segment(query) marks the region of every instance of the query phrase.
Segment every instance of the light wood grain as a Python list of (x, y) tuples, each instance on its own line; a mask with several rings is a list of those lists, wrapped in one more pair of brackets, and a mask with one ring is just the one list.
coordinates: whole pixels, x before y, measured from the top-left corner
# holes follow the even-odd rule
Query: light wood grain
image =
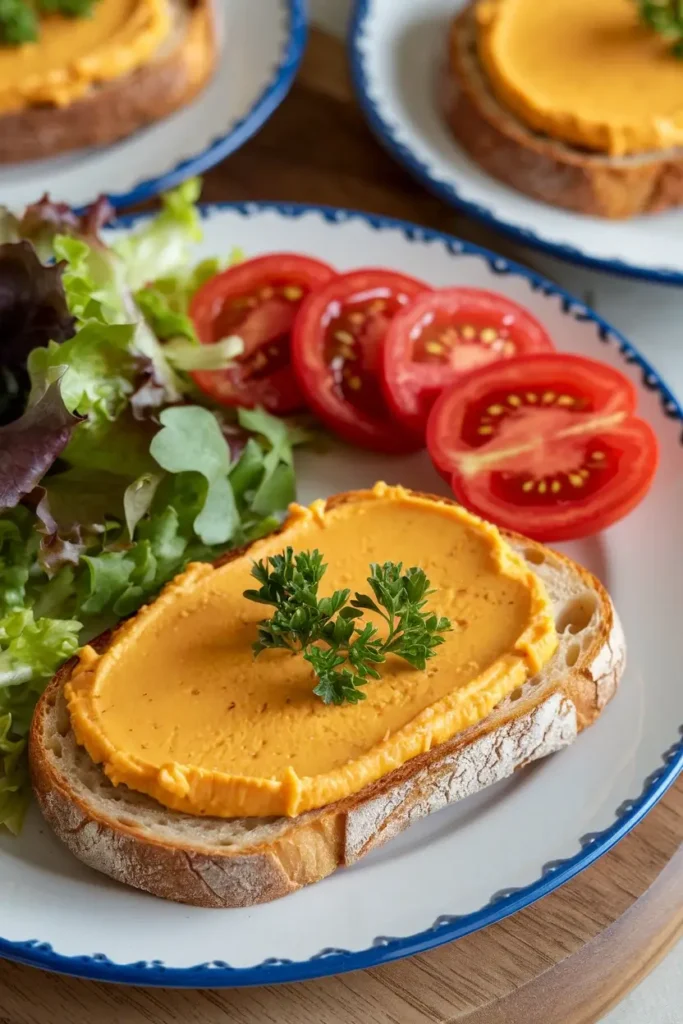
[[(420, 957), (364, 972), (298, 985), (231, 991), (192, 992), (128, 989), (58, 977), (8, 962), (0, 964), (0, 1024), (315, 1024), (593, 1024), (652, 968), (683, 932), (683, 781), (674, 786), (642, 824), (610, 853), (562, 889), (501, 924)], [(271, 198), (348, 205), (414, 220), (460, 234), (501, 251), (510, 251), (507, 243), (429, 196), (375, 144), (351, 98), (341, 44), (315, 32), (300, 77), (290, 97), (256, 138), (207, 177), (206, 194), (209, 199)]]

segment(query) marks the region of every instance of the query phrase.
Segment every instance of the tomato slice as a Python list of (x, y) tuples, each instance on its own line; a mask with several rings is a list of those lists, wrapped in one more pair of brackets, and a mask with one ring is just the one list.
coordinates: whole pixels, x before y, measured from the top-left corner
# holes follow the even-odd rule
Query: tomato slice
[(304, 404), (290, 362), (290, 335), (295, 318), (303, 299), (335, 275), (335, 271), (327, 264), (305, 256), (287, 253), (274, 253), (247, 261), (229, 268), (204, 284), (192, 299), (190, 313), (200, 341), (207, 345), (234, 334), (241, 337), (244, 343), (244, 352), (230, 369), (194, 372), (192, 376), (201, 390), (220, 404), (232, 406), (263, 406), (272, 413), (283, 415), (296, 411)]
[(384, 399), (380, 381), (383, 343), (391, 321), (415, 296), (430, 289), (424, 283), (408, 276), (382, 269), (361, 269), (338, 276), (309, 296), (300, 309), (292, 334), (292, 360), (297, 379), (309, 405), (328, 426), (346, 441), (377, 451), (394, 453), (418, 450), (424, 442), (394, 422)]
[(499, 525), (542, 541), (570, 540), (596, 533), (626, 515), (641, 501), (650, 487), (658, 462), (658, 443), (651, 426), (635, 417), (636, 389), (621, 373), (603, 364), (577, 356), (555, 353), (528, 356), (482, 367), (442, 394), (429, 417), (427, 435), (429, 451), (438, 470), (450, 477), (456, 498), (471, 510)]
[(388, 330), (383, 351), (382, 378), (386, 400), (395, 417), (408, 428), (424, 436), (429, 412), (441, 391), (472, 370), (502, 359), (555, 349), (544, 327), (526, 310), (502, 295), (479, 289), (451, 288), (420, 295), (395, 316)]

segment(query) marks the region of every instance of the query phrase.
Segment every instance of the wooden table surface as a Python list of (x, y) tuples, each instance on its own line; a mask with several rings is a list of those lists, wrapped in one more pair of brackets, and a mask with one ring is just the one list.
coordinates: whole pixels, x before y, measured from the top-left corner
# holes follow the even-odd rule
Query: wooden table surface
[[(193, 992), (124, 988), (60, 977), (8, 962), (0, 963), (0, 1024), (214, 1024), (231, 1021), (241, 1024), (450, 1024), (592, 1024), (647, 973), (683, 932), (683, 779), (678, 782), (639, 826), (610, 853), (566, 886), (508, 920), (458, 942), (412, 959), (363, 972), (302, 984), (230, 991)], [(427, 194), (375, 144), (351, 96), (341, 44), (315, 31), (298, 80), (286, 101), (256, 138), (206, 177), (206, 199), (264, 198), (338, 204), (403, 217), (456, 233), (503, 252), (510, 251), (505, 241)]]

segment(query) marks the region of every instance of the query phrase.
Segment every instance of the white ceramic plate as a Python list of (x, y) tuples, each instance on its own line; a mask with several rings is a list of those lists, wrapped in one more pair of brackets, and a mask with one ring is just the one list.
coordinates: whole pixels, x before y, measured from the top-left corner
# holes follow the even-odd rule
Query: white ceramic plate
[[(372, 965), (429, 948), (489, 924), (530, 903), (580, 871), (623, 836), (655, 803), (683, 767), (680, 616), (683, 605), (683, 452), (680, 409), (658, 377), (625, 340), (578, 301), (522, 267), (452, 237), (405, 223), (348, 211), (275, 204), (247, 204), (205, 208), (203, 255), (218, 254), (237, 244), (249, 254), (286, 249), (311, 254), (344, 269), (359, 265), (385, 265), (440, 285), (462, 283), (498, 290), (525, 305), (544, 323), (561, 349), (597, 357), (625, 372), (639, 386), (640, 412), (654, 425), (661, 443), (661, 468), (649, 498), (626, 520), (602, 535), (567, 548), (607, 584), (623, 620), (629, 648), (629, 666), (617, 696), (597, 722), (572, 747), (501, 784), (426, 819), (354, 867), (279, 902), (244, 910), (203, 910), (167, 903), (115, 883), (77, 863), (43, 823), (34, 807), (21, 838), (0, 837), (0, 954), (64, 972), (139, 984), (214, 986), (296, 980)], [(303, 501), (383, 479), (430, 491), (443, 489), (425, 454), (393, 459), (350, 450), (301, 456), (298, 467), (299, 495)]]
[(356, 0), (349, 40), (350, 61), (357, 95), (373, 131), (388, 150), (427, 186), (447, 202), (462, 207), (477, 218), (513, 236), (517, 241), (570, 261), (651, 280), (683, 284), (683, 209), (617, 223), (575, 214), (530, 199), (489, 176), (474, 163), (457, 144), (441, 112), (438, 89), (445, 62), (449, 26), (458, 9), (471, 0)]
[(195, 101), (174, 114), (112, 146), (83, 150), (48, 160), (0, 166), (0, 202), (17, 211), (44, 192), (79, 209), (106, 193), (116, 208), (133, 205), (174, 186), (191, 175), (202, 173), (240, 147), (259, 129), (288, 93), (307, 42), (306, 0), (214, 0), (221, 56), (211, 82)]

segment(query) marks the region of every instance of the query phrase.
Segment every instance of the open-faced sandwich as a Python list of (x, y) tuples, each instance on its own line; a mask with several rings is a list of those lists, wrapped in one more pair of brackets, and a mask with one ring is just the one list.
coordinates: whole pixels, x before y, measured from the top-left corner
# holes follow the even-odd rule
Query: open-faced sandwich
[(459, 142), (486, 171), (519, 191), (551, 204), (602, 217), (621, 218), (662, 210), (683, 203), (683, 63), (682, 57), (683, 20), (679, 4), (658, 0), (473, 0), (454, 18), (449, 47), (449, 121)]
[(566, 746), (595, 719), (615, 691), (624, 665), (624, 637), (609, 598), (597, 580), (569, 560), (516, 536), (507, 536), (450, 502), (379, 484), (371, 489), (292, 509), (282, 531), (215, 565), (192, 565), (153, 603), (120, 628), (90, 644), (52, 680), (38, 706), (31, 733), (30, 760), (34, 787), (45, 818), (74, 854), (93, 868), (162, 897), (214, 908), (244, 906), (284, 896), (357, 860), (423, 816), (508, 776), (517, 768)]
[[(552, 336), (533, 314), (504, 295), (469, 287), (436, 288), (399, 272), (377, 267), (341, 272), (311, 255), (292, 252), (191, 260), (201, 233), (197, 181), (164, 196), (162, 211), (133, 231), (101, 239), (102, 204), (81, 217), (45, 198), (16, 219), (3, 214), (0, 272), (4, 293), (0, 396), (0, 824), (18, 832), (29, 796), (28, 767), (42, 812), (58, 836), (89, 866), (162, 897), (207, 906), (244, 906), (282, 896), (357, 860), (413, 822), (572, 742), (614, 695), (624, 664), (624, 638), (608, 593), (591, 573), (543, 544), (591, 536), (629, 514), (649, 490), (657, 466), (657, 436), (637, 414), (635, 386), (613, 366), (555, 349)], [(406, 479), (297, 504), (295, 446), (308, 444), (316, 467), (303, 486), (328, 493), (336, 458), (362, 461), (334, 439), (385, 454), (382, 472)], [(422, 487), (452, 492), (456, 500), (410, 490), (411, 460), (421, 461)], [(387, 455), (410, 455), (399, 470)]]
[(0, 6), (0, 164), (48, 157), (77, 148), (112, 143), (188, 104), (205, 85), (213, 72), (217, 52), (211, 0), (36, 0), (13, 0)]

